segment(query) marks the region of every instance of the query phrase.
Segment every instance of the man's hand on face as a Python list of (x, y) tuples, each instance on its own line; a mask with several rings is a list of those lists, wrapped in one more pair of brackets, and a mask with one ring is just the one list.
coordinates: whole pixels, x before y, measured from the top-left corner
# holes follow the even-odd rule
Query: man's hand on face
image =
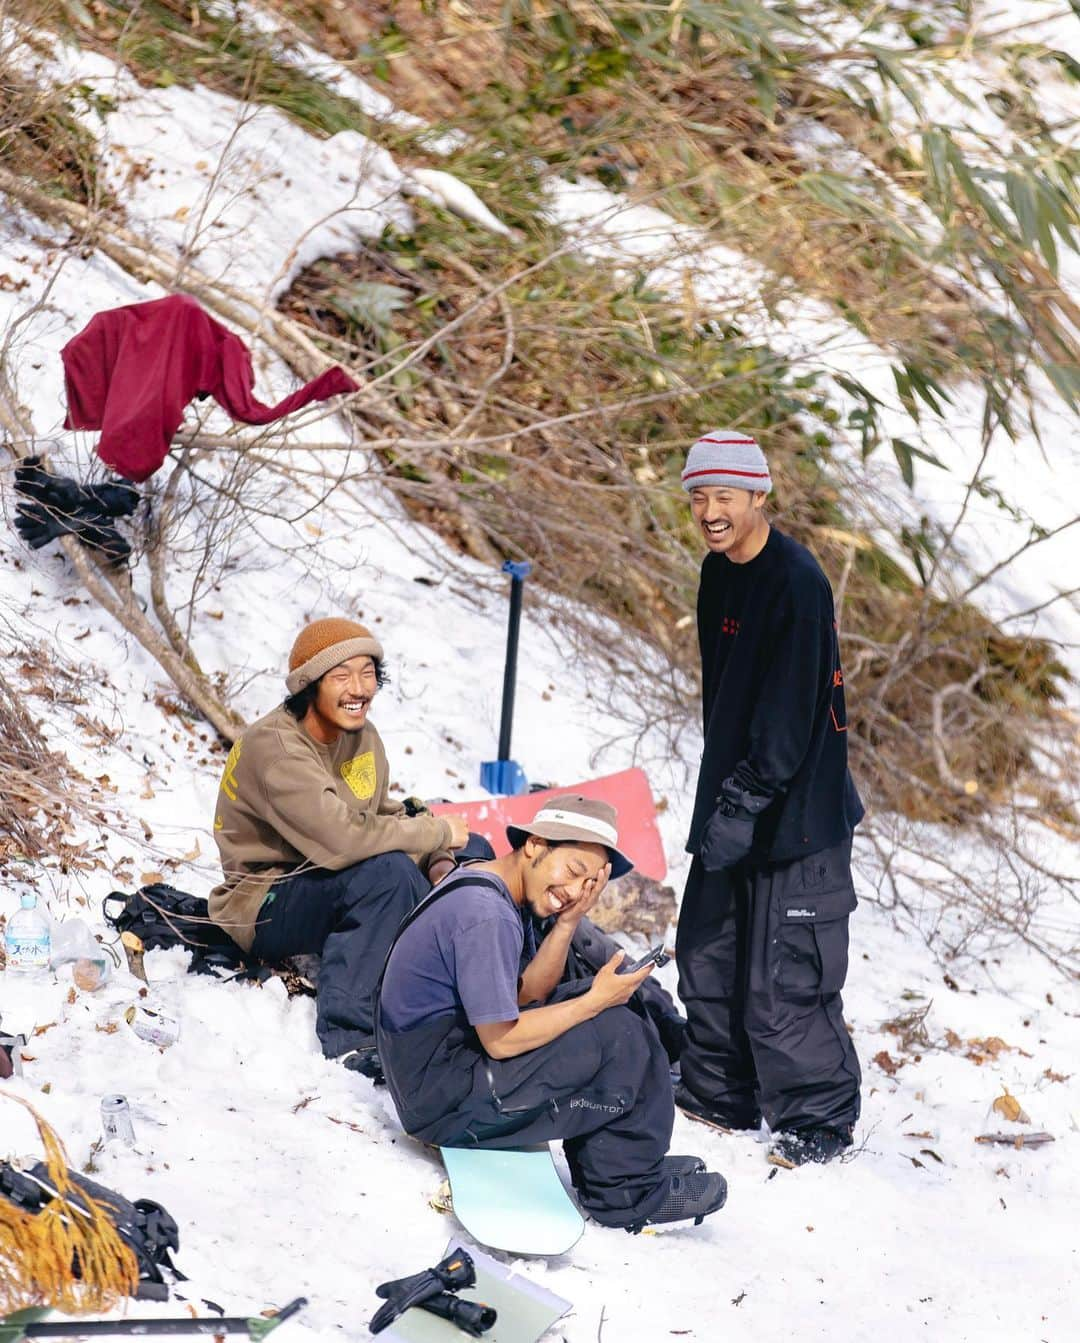
[(468, 820), (464, 815), (454, 814), (449, 814), (442, 817), (450, 826), (450, 836), (448, 847), (452, 849), (459, 849), (467, 843), (469, 834), (469, 825)]
[(576, 901), (562, 910), (556, 917), (556, 923), (576, 927), (582, 918), (594, 908), (610, 877), (612, 864), (606, 863), (595, 876), (584, 883), (582, 893)]

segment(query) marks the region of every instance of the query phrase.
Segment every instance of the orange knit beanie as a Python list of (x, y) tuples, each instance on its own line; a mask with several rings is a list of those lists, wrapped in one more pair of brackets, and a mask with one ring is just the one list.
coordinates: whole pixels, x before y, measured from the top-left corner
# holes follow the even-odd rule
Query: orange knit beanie
[(311, 622), (301, 630), (294, 643), (289, 658), (289, 673), (286, 678), (286, 684), (290, 695), (294, 695), (334, 667), (354, 656), (366, 655), (381, 661), (384, 657), (382, 646), (367, 628), (357, 622), (342, 618), (328, 618)]

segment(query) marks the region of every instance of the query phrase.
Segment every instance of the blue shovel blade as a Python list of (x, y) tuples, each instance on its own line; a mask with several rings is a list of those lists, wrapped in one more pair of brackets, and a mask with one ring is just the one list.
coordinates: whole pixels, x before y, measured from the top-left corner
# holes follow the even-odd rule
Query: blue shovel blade
[(528, 781), (520, 765), (511, 759), (482, 762), (480, 780), (481, 784), (490, 794), (507, 796), (525, 793), (529, 790)]

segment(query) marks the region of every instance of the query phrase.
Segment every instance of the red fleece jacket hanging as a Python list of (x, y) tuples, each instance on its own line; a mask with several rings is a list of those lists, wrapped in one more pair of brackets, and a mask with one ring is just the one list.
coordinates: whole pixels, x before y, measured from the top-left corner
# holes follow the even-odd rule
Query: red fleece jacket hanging
[(142, 482), (162, 466), (187, 404), (197, 395), (210, 394), (233, 418), (251, 424), (270, 423), (312, 402), (357, 389), (358, 385), (341, 367), (333, 367), (271, 407), (253, 398), (254, 374), (250, 352), (239, 338), (209, 316), (195, 300), (182, 294), (100, 312), (62, 349), (68, 409), (66, 429), (102, 429), (96, 451), (103, 461), (128, 480)]

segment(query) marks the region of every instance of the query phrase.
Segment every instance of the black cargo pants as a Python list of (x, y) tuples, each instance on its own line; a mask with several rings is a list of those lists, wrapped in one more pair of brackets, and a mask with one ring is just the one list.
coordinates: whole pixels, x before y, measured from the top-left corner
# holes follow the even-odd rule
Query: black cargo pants
[(773, 1131), (853, 1124), (859, 1115), (860, 1066), (843, 1020), (841, 992), (848, 966), (848, 918), (857, 904), (850, 872), (851, 841), (780, 867), (754, 867), (744, 863), (719, 873), (708, 873), (694, 858), (679, 916), (676, 947), (680, 995), (688, 1016), (687, 1039), (680, 1059), (685, 1086), (735, 1127), (757, 1127), (761, 1115)]
[[(508, 1148), (562, 1139), (574, 1186), (584, 1208), (600, 1223), (621, 1228), (646, 1218), (659, 1208), (669, 1188), (661, 1166), (670, 1144), (674, 1110), (668, 1058), (653, 1024), (625, 1006), (613, 1006), (547, 1044), (510, 1059), (489, 1059), (472, 1032), (463, 1033), (438, 1022), (400, 1032), (379, 1031), (379, 1045), (392, 1094), (407, 1130), (420, 1139), (442, 1146)], [(592, 980), (559, 986), (547, 1003), (573, 998), (588, 989)], [(437, 1039), (449, 1029), (461, 1039), (450, 1049)]]

